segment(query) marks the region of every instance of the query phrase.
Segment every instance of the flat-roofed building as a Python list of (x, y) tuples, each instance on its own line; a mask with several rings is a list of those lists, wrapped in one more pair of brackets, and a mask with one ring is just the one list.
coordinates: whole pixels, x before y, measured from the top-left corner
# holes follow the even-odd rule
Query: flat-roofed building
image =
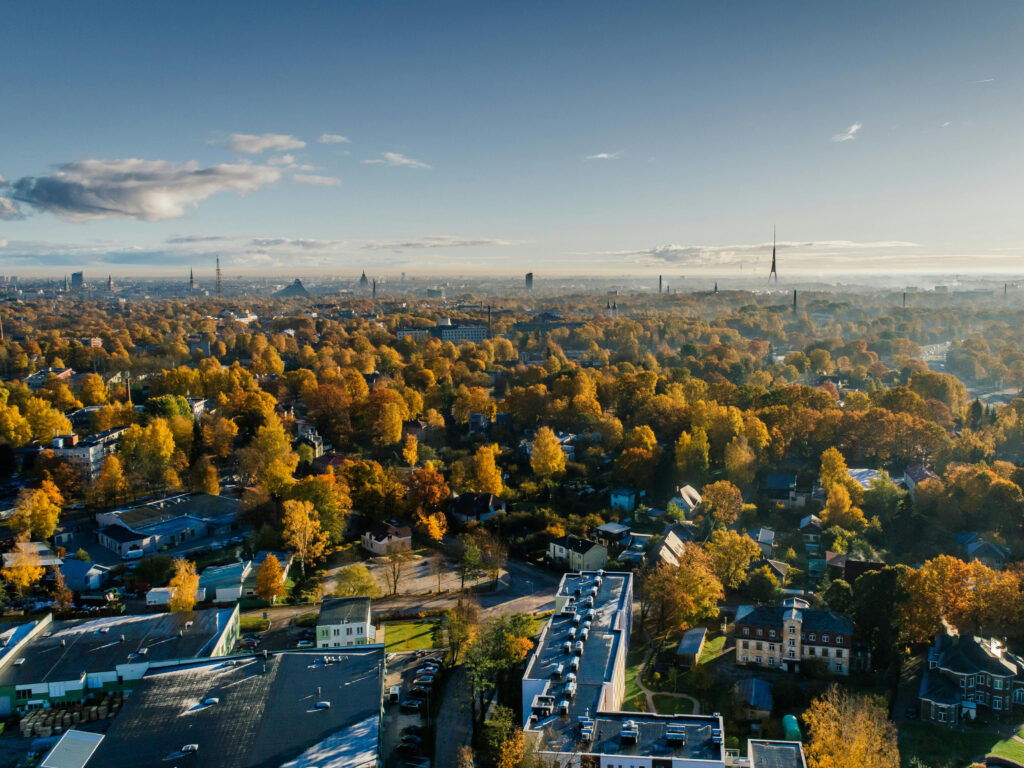
[(185, 493), (129, 508), (96, 514), (97, 535), (101, 544), (121, 555), (132, 551), (155, 552), (165, 545), (172, 546), (209, 536), (227, 534), (236, 523), (241, 502), (236, 498), (199, 493)]
[(138, 683), (85, 768), (167, 768), (175, 765), (192, 768), (303, 768), (337, 766), (368, 768), (380, 765), (382, 695), (386, 671), (383, 645), (348, 650), (342, 655), (321, 651), (286, 651), (261, 655), (202, 661), (151, 670)]
[(331, 598), (323, 601), (317, 621), (316, 640), (318, 648), (331, 648), (364, 645), (377, 642), (377, 632), (371, 620), (371, 601), (369, 597), (349, 597), (347, 598)]
[(29, 624), (18, 639), (9, 643), (0, 659), (0, 716), (80, 701), (92, 695), (130, 690), (149, 668), (185, 660), (226, 655), (233, 647), (239, 635), (239, 615), (236, 607), (230, 610), (210, 610), (165, 614), (135, 615), (55, 622), (51, 615)]
[(631, 573), (589, 571), (564, 575), (555, 597), (555, 612), (544, 627), (521, 684), (525, 728), (535, 745), (538, 757), (549, 764), (611, 768), (625, 765), (666, 768), (719, 768), (724, 765), (723, 723), (720, 716), (646, 714), (621, 710), (625, 689), (625, 671), (632, 619), (633, 590)]
[(747, 755), (749, 762), (749, 768), (806, 768), (806, 763), (801, 743), (797, 741), (784, 741), (752, 739), (748, 741)]

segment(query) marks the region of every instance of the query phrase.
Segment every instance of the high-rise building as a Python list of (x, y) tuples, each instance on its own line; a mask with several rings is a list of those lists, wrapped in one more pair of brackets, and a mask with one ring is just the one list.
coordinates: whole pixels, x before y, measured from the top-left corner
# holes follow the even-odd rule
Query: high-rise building
[(80, 271), (71, 274), (71, 290), (80, 290), (84, 288), (84, 273)]
[(361, 275), (359, 282), (359, 290), (362, 292), (368, 292), (370, 288), (369, 281), (364, 270)]
[(528, 291), (532, 291), (533, 287), (533, 282), (534, 276), (532, 272), (528, 272), (525, 276), (525, 289)]

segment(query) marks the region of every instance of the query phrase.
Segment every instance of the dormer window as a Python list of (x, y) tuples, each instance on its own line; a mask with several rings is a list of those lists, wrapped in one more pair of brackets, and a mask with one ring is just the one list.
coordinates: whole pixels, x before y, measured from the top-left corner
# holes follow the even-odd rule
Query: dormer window
[(814, 633), (810, 633), (808, 637), (809, 641), (814, 642), (816, 639), (816, 634)]
[(749, 627), (743, 627), (743, 633), (745, 636), (749, 636)]
[(775, 630), (770, 630), (769, 633), (769, 637), (774, 638), (776, 633), (775, 634)]
[(822, 642), (826, 642), (825, 643), (829, 642), (829, 635), (827, 634), (823, 634), (822, 637)]

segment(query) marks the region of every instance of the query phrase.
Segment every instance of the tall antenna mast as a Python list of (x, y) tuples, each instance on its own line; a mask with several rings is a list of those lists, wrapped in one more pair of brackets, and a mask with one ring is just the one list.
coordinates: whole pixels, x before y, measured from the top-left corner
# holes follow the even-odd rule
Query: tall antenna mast
[(218, 298), (222, 297), (222, 276), (219, 258), (219, 254), (216, 258), (216, 293)]
[(769, 283), (773, 275), (777, 284), (778, 278), (776, 264), (776, 240), (775, 225), (773, 225), (773, 245), (771, 267), (769, 277)]

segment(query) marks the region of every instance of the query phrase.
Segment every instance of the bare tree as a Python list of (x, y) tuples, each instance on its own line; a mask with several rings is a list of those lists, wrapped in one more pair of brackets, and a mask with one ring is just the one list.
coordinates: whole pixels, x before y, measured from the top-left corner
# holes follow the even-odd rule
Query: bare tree
[(398, 587), (407, 563), (411, 558), (410, 552), (398, 551), (387, 554), (386, 563), (386, 574), (388, 582), (392, 595), (397, 595), (398, 591)]

